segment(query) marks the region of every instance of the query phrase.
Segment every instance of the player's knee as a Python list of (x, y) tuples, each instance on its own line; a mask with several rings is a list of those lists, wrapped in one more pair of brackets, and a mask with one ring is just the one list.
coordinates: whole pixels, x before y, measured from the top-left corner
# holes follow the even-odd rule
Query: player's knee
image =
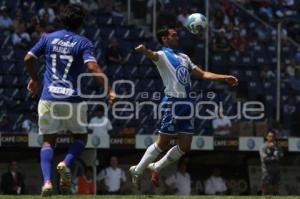
[(179, 147), (182, 151), (186, 153), (186, 152), (190, 151), (191, 147), (191, 144), (182, 144), (180, 145), (179, 146)]
[(161, 140), (157, 142), (156, 143), (160, 150), (161, 149), (163, 151), (167, 150), (169, 147), (169, 141), (161, 141)]

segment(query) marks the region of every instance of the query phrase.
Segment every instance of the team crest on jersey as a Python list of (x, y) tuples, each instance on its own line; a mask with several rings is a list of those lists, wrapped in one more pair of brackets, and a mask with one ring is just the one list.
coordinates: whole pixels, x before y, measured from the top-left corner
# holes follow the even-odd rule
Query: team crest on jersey
[(178, 80), (182, 85), (187, 86), (189, 83), (189, 72), (187, 68), (183, 66), (179, 66), (176, 70), (176, 76)]

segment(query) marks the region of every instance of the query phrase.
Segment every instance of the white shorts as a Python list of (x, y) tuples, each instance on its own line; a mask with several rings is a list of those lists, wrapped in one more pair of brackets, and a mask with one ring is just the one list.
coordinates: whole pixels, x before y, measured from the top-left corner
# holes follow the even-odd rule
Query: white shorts
[(87, 104), (84, 102), (79, 103), (61, 102), (57, 102), (44, 100), (40, 100), (38, 105), (39, 125), (39, 134), (53, 134), (65, 131), (70, 131), (76, 134), (82, 134), (87, 133)]

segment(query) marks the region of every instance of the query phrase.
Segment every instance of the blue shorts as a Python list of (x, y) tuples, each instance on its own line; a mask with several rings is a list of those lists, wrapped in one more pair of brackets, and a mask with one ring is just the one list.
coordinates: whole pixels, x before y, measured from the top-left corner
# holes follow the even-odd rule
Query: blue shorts
[(159, 132), (160, 133), (166, 134), (175, 135), (178, 133), (194, 134), (194, 114), (193, 110), (194, 106), (193, 101), (187, 98), (177, 98), (165, 96), (162, 100), (161, 104), (162, 116), (161, 126)]

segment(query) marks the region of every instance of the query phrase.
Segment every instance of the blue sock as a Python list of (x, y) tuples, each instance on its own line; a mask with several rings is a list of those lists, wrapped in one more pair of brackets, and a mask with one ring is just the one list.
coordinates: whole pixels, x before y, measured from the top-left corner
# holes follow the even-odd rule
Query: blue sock
[(41, 164), (40, 162), (43, 175), (44, 183), (47, 181), (51, 181), (52, 162), (53, 156), (53, 150), (51, 146), (49, 145), (47, 145), (42, 147), (40, 152)]
[(72, 162), (73, 160), (79, 156), (80, 156), (81, 152), (84, 150), (85, 146), (85, 145), (84, 141), (80, 140), (75, 140), (73, 144), (70, 147), (66, 156), (65, 157), (64, 161), (67, 166), (69, 166)]

